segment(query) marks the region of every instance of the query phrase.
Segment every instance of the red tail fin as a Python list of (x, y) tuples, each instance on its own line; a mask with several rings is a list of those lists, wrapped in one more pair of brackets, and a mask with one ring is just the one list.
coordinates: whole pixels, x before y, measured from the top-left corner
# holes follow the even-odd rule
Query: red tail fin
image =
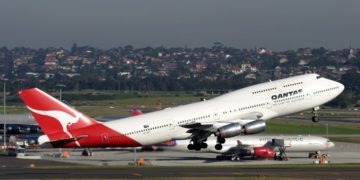
[(93, 125), (97, 123), (96, 121), (92, 119), (73, 109), (67, 105), (54, 98), (42, 91), (36, 88), (22, 90), (18, 92), (21, 98), (24, 102), (40, 126), (43, 132), (48, 136), (50, 141), (72, 138), (71, 132), (78, 129)]

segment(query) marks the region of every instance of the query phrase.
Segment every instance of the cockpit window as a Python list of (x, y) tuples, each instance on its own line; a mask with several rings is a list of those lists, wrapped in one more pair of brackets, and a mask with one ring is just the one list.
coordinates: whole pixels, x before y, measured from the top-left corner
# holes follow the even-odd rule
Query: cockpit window
[(317, 77), (316, 75), (316, 79), (320, 79), (321, 77), (319, 74)]

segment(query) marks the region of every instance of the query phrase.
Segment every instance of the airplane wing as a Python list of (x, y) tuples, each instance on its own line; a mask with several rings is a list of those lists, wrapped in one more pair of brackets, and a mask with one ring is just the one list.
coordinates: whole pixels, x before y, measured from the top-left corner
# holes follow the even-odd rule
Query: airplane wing
[(240, 116), (234, 119), (222, 121), (219, 121), (215, 123), (199, 123), (197, 122), (189, 124), (181, 125), (182, 127), (190, 129), (191, 131), (198, 130), (205, 131), (216, 132), (218, 128), (219, 128), (225, 125), (232, 123), (246, 124), (246, 123), (260, 119), (263, 115), (261, 112), (251, 112), (253, 113), (248, 113)]
[[(262, 113), (258, 112), (254, 112), (250, 113), (244, 114), (233, 119), (232, 120), (220, 121), (213, 123), (201, 123), (197, 122), (189, 124), (181, 125), (183, 127), (189, 129), (187, 132), (192, 134), (192, 141), (199, 144), (205, 141), (210, 135), (214, 134), (222, 139), (235, 136), (241, 134), (251, 134), (263, 131), (265, 127), (265, 122), (260, 119), (263, 115)], [(220, 141), (225, 142), (225, 139)]]
[(260, 119), (264, 115), (260, 112), (252, 112), (250, 113), (244, 114), (234, 119), (223, 121), (221, 122), (227, 122), (231, 123), (238, 122), (243, 123), (245, 122), (243, 121), (247, 121), (244, 123), (250, 122), (248, 121), (252, 121)]

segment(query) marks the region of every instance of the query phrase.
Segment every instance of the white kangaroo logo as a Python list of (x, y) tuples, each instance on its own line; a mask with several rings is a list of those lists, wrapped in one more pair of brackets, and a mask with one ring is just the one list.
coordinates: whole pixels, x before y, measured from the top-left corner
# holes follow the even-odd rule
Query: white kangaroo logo
[[(67, 126), (71, 126), (73, 124), (78, 122), (80, 117), (84, 114), (74, 111), (76, 117), (74, 117), (71, 115), (67, 113), (61, 111), (53, 110), (47, 111), (32, 109), (31, 107), (27, 106), (28, 109), (34, 113), (38, 114), (52, 117), (59, 121), (59, 122), (61, 125), (64, 132), (70, 136), (70, 138), (74, 138), (73, 137), (68, 131)], [(79, 146), (78, 142), (76, 140), (76, 144)]]

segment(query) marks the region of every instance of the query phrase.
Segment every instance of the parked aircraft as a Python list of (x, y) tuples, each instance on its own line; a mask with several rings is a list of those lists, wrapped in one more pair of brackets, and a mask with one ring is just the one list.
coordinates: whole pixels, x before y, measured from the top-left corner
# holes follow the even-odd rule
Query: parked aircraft
[[(238, 136), (226, 139), (222, 149), (218, 150), (214, 147), (217, 143), (216, 137), (209, 137), (207, 141), (208, 147), (200, 151), (203, 152), (209, 152), (221, 154), (217, 159), (225, 159), (238, 160), (242, 157), (246, 156), (250, 156), (260, 158), (269, 158), (282, 159), (286, 156), (286, 152), (296, 152), (317, 153), (326, 150), (335, 146), (335, 144), (329, 140), (329, 139), (317, 136), (304, 136), (300, 135), (296, 136), (283, 135), (279, 136), (270, 135), (253, 135), (249, 136)], [(188, 145), (188, 140), (177, 140), (175, 141), (161, 143), (158, 147), (166, 150), (185, 151), (189, 151), (187, 147)]]
[[(341, 83), (322, 77), (317, 74), (307, 74), (259, 84), (240, 89), (212, 99), (162, 110), (103, 123), (97, 121), (83, 114), (36, 88), (18, 91), (20, 96), (40, 126), (45, 135), (39, 137), (39, 143), (43, 145), (50, 145), (54, 147), (130, 147), (157, 144), (165, 141), (183, 139), (191, 139), (187, 149), (199, 150), (208, 146), (206, 141), (209, 136), (215, 135), (217, 139), (216, 149), (220, 150), (225, 142), (225, 139), (239, 135), (255, 134), (264, 131), (266, 125), (265, 121), (276, 117), (311, 109), (317, 112), (319, 106), (335, 98), (343, 91), (344, 87)], [(318, 121), (317, 113), (314, 113), (313, 121)]]
[[(9, 135), (27, 134), (38, 134), (42, 133), (40, 127), (38, 125), (24, 124), (6, 124), (6, 134)], [(0, 124), (0, 133), (3, 133), (4, 131), (4, 124)]]

